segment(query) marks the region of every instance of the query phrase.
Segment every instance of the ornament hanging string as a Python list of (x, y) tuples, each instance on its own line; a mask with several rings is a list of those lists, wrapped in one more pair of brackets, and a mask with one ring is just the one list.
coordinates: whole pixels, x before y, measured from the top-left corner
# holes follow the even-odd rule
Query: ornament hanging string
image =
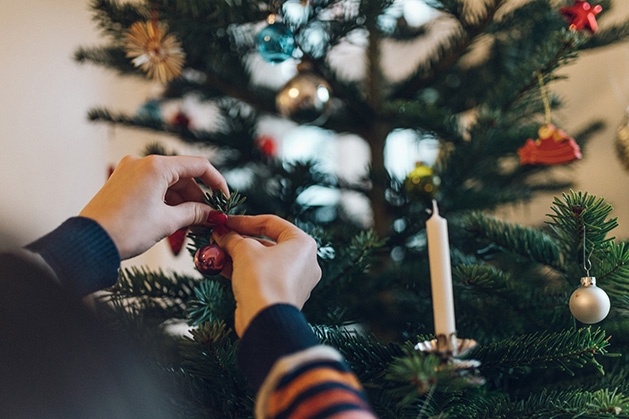
[(583, 228), (583, 267), (586, 273), (586, 277), (590, 277), (590, 269), (592, 268), (591, 257), (592, 254), (594, 249), (593, 246), (590, 250), (589, 256), (588, 254), (586, 258), (586, 227), (584, 223)]
[(545, 114), (545, 124), (551, 124), (551, 109), (548, 91), (546, 86), (544, 82), (543, 76), (541, 72), (537, 73), (538, 82), (539, 82), (541, 98), (544, 106)]
[(590, 258), (593, 253), (594, 247), (593, 243), (588, 256), (586, 248), (587, 243), (586, 234), (586, 227), (584, 223), (583, 228), (583, 267), (586, 272), (586, 276), (581, 278), (581, 286), (572, 293), (569, 302), (570, 311), (577, 321), (587, 324), (593, 324), (601, 321), (609, 314), (611, 303), (609, 297), (603, 289), (597, 287), (595, 277), (590, 276), (591, 262)]

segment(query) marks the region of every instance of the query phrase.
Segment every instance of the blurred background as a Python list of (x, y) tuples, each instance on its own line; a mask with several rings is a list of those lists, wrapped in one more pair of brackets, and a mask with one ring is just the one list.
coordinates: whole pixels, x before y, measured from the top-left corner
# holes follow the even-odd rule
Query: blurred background
[[(23, 245), (50, 231), (70, 216), (76, 215), (106, 180), (109, 171), (125, 154), (139, 154), (153, 137), (145, 132), (91, 123), (86, 119), (87, 109), (96, 106), (104, 106), (124, 112), (133, 112), (150, 98), (159, 86), (140, 79), (123, 79), (104, 69), (75, 63), (72, 56), (77, 46), (103, 43), (89, 13), (89, 0), (23, 0), (19, 2), (4, 0), (0, 17), (0, 140), (0, 243)], [(564, 72), (567, 78), (548, 87), (564, 101), (564, 108), (553, 112), (553, 123), (570, 134), (593, 120), (604, 120), (607, 128), (588, 144), (583, 161), (556, 170), (576, 181), (575, 188), (604, 198), (615, 207), (612, 216), (619, 217), (618, 240), (629, 239), (629, 173), (623, 167), (615, 152), (616, 131), (625, 121), (629, 102), (629, 44), (590, 54), (584, 54)], [(544, 223), (552, 201), (552, 195), (539, 197), (528, 205), (502, 209), (498, 215), (530, 226)], [(176, 258), (163, 242), (139, 259), (127, 264), (147, 264), (193, 272), (192, 260), (183, 252)], [(598, 20), (600, 25), (629, 17), (629, 1), (618, 0), (613, 12)], [(166, 147), (182, 154), (196, 152), (166, 138)], [(273, 135), (282, 136), (279, 129)]]

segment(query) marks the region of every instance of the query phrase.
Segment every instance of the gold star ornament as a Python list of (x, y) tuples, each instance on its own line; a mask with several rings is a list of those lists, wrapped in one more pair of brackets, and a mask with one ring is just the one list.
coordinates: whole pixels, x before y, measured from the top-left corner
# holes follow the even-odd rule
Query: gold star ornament
[(144, 22), (137, 22), (132, 25), (127, 34), (125, 45), (127, 58), (132, 58), (132, 63), (137, 67), (146, 72), (149, 77), (164, 83), (180, 75), (184, 62), (185, 54), (181, 47), (180, 41), (172, 34), (167, 34), (167, 25), (155, 20)]

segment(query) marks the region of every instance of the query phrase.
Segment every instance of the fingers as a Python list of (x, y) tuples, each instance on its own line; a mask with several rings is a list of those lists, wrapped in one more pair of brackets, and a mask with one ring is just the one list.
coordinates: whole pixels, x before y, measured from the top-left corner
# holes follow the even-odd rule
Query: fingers
[(210, 164), (208, 160), (202, 157), (194, 156), (155, 156), (157, 161), (152, 164), (158, 165), (165, 164), (167, 170), (162, 171), (166, 174), (169, 186), (164, 195), (164, 201), (172, 207), (173, 216), (179, 219), (178, 225), (191, 225), (204, 224), (211, 208), (203, 203), (204, 192), (194, 178), (198, 178), (214, 190), (218, 189), (229, 195), (228, 187), (224, 178), (216, 168)]
[(287, 236), (286, 231), (290, 231), (294, 229), (301, 231), (291, 223), (273, 215), (243, 216), (229, 216), (225, 224), (229, 231), (225, 234), (214, 234), (215, 241), (229, 254), (235, 253), (238, 246), (243, 245), (249, 246), (254, 248), (258, 246), (265, 246), (268, 244), (263, 244), (261, 239), (251, 240), (259, 236), (266, 237), (274, 242), (278, 242), (281, 235)]
[[(174, 156), (169, 158), (170, 172), (171, 177), (169, 185), (175, 185), (181, 179), (187, 179), (198, 178), (207, 186), (213, 189), (217, 189), (222, 191), (229, 197), (229, 191), (226, 180), (216, 168), (210, 164), (206, 158), (195, 156)], [(185, 183), (187, 190), (190, 188), (188, 183)]]
[(166, 191), (165, 198), (165, 202), (169, 205), (177, 205), (183, 202), (194, 201), (199, 202), (203, 202), (204, 193), (195, 180), (189, 178), (187, 179), (182, 179)]
[(278, 243), (294, 236), (302, 236), (309, 237), (300, 229), (288, 221), (274, 215), (258, 215), (256, 216), (230, 216), (226, 223), (227, 227), (243, 235), (250, 236), (259, 236), (266, 237)]
[(222, 248), (231, 256), (237, 253), (236, 249), (240, 246), (255, 246), (255, 241), (249, 239), (234, 231), (229, 231), (228, 233), (220, 235), (216, 234), (213, 235), (216, 243)]
[(181, 226), (180, 228), (188, 226), (205, 224), (209, 214), (213, 210), (209, 206), (203, 203), (190, 201), (184, 202), (176, 206), (170, 208), (170, 217), (177, 220), (176, 224)]

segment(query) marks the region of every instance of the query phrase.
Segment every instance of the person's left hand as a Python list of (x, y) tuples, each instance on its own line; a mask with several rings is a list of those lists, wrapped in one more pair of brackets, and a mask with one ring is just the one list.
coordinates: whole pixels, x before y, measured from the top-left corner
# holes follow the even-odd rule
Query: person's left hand
[(289, 304), (301, 309), (309, 297), (312, 290), (320, 280), (322, 272), (318, 262), (316, 241), (303, 231), (291, 223), (274, 215), (265, 215), (247, 216), (237, 215), (228, 217), (225, 226), (230, 230), (220, 235), (215, 229), (214, 236), (217, 244), (225, 250), (232, 260), (221, 273), (231, 279), (233, 292), (236, 302), (234, 326), (237, 336), (242, 336), (254, 318), (266, 308), (276, 304)]
[(204, 224), (212, 208), (202, 202), (203, 192), (195, 180), (196, 177), (209, 187), (215, 190), (219, 189), (229, 196), (227, 184), (222, 175), (209, 162), (206, 158), (191, 156), (164, 156), (153, 155), (142, 158), (131, 156), (124, 157), (106, 183), (78, 215), (95, 220), (106, 230), (116, 245), (123, 260), (142, 253), (167, 236), (179, 229), (192, 225)]

